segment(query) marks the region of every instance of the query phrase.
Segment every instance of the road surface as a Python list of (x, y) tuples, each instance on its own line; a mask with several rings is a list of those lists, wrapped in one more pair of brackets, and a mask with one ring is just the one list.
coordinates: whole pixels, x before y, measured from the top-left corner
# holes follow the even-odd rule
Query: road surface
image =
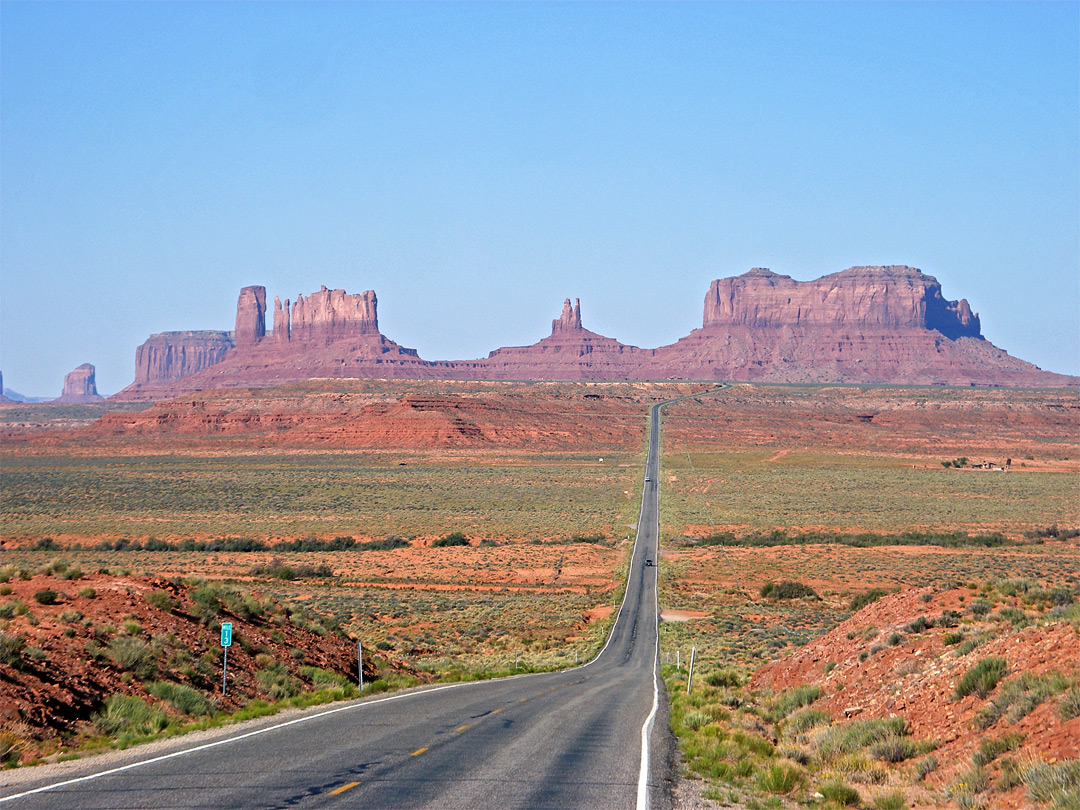
[(449, 810), (669, 808), (672, 747), (658, 667), (656, 567), (645, 567), (645, 558), (657, 559), (658, 406), (653, 406), (643, 499), (624, 601), (604, 650), (589, 664), (561, 672), (518, 676), (502, 680), (438, 686), (306, 711), (285, 721), (278, 717), (217, 731), (217, 740), (181, 738), (118, 755), (55, 766), (0, 774), (0, 807), (51, 810), (126, 810), (130, 808), (435, 808)]

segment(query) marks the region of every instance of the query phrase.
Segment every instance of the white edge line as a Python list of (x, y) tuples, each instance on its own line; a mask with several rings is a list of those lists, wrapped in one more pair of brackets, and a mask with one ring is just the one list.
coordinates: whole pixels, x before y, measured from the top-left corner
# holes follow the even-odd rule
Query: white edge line
[[(345, 711), (454, 688), (484, 684), (491, 681), (469, 681), (399, 694), (376, 700), (363, 701), (317, 713), (235, 736), (128, 764), (99, 772), (54, 783), (5, 797), (0, 797), (0, 804), (74, 784), (99, 778), (193, 753), (228, 744), (283, 728)], [(614, 634), (614, 630), (623, 612), (627, 596), (640, 534), (640, 525), (635, 540), (622, 601), (605, 645), (593, 659), (583, 665), (565, 670), (584, 669), (597, 661), (608, 647)], [(648, 758), (647, 745), (647, 728), (652, 722), (658, 707), (658, 696), (655, 674), (656, 660), (654, 655), (654, 698), (653, 709), (642, 730), (643, 744), (643, 767), (639, 777), (638, 808), (648, 807), (641, 803), (647, 771)], [(510, 676), (501, 680), (553, 673), (525, 673), (518, 676)], [(660, 513), (657, 509), (657, 523)], [(648, 471), (648, 453), (646, 471)], [(643, 483), (643, 499), (645, 487)]]
[[(91, 780), (224, 745), (301, 723), (332, 715), (337, 713), (454, 688), (479, 685), (492, 682), (480, 680), (444, 685), (426, 689), (401, 693), (378, 699), (358, 702), (290, 720), (250, 732), (200, 745), (98, 772), (54, 783), (16, 794), (0, 798), (0, 804), (24, 797)], [(525, 673), (518, 676), (510, 676), (502, 681), (515, 677), (523, 677), (550, 673)]]
[[(658, 579), (659, 565), (654, 570), (654, 624), (657, 628), (654, 652), (653, 675), (653, 702), (651, 710), (641, 729), (641, 753), (637, 793), (636, 810), (648, 810), (649, 804), (648, 785), (649, 763), (649, 745), (652, 728), (659, 705), (658, 671), (659, 649), (659, 639), (657, 618), (659, 613), (658, 602)], [(657, 481), (653, 483), (657, 489), (656, 529), (657, 547), (657, 558), (659, 553), (659, 460), (657, 457)], [(655, 423), (651, 427), (656, 433), (659, 444), (659, 406), (657, 406)]]

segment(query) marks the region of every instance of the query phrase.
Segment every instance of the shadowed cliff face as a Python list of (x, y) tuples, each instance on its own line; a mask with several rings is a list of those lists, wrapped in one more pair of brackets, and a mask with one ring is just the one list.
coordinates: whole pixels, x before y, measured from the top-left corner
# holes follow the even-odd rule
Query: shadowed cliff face
[(187, 331), (154, 334), (136, 349), (135, 385), (162, 385), (193, 375), (220, 362), (228, 351), (234, 347), (232, 333), (224, 331)]
[(963, 336), (981, 338), (978, 315), (973, 315), (966, 300), (948, 302), (944, 299), (938, 281), (916, 269), (903, 266), (857, 267), (803, 283), (758, 267), (743, 275), (713, 281), (705, 298), (703, 325), (705, 329), (729, 327), (776, 327), (785, 326), (835, 328), (869, 327), (895, 329), (933, 329), (953, 340)]
[(96, 386), (96, 368), (92, 364), (84, 363), (66, 375), (61, 396), (54, 401), (64, 403), (80, 403), (101, 401), (103, 399), (98, 393)]

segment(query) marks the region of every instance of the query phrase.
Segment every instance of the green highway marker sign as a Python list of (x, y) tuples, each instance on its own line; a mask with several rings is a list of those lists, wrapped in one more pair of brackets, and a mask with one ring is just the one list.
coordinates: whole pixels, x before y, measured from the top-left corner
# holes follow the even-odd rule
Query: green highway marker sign
[(221, 646), (226, 648), (232, 645), (232, 622), (223, 622), (221, 626)]

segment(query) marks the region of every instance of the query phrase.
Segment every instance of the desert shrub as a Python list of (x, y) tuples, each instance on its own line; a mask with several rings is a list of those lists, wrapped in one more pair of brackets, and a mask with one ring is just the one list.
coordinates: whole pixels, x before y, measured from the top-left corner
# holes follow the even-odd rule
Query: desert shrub
[(787, 731), (792, 734), (798, 734), (818, 726), (827, 724), (830, 720), (829, 714), (824, 711), (810, 708), (812, 709), (805, 709), (792, 715), (788, 720), (786, 726)]
[(838, 777), (834, 777), (819, 783), (817, 790), (828, 801), (841, 806), (857, 807), (861, 800), (859, 792)]
[(96, 589), (92, 587), (87, 586), (79, 590), (78, 597), (91, 599), (96, 598)]
[(949, 609), (945, 609), (935, 623), (942, 628), (952, 628), (957, 626), (962, 616), (962, 614), (957, 611)]
[(902, 762), (912, 757), (918, 752), (914, 741), (907, 737), (890, 735), (872, 744), (869, 749), (870, 755), (881, 761), (892, 763)]
[(159, 609), (169, 611), (175, 607), (175, 603), (171, 595), (167, 592), (163, 590), (155, 590), (148, 593), (144, 596), (145, 601), (150, 605)]
[(122, 636), (112, 639), (106, 649), (106, 654), (119, 668), (131, 671), (139, 677), (143, 679), (151, 677), (156, 670), (156, 666), (153, 654), (148, 645), (140, 639), (132, 636)]
[[(288, 565), (278, 558), (274, 558), (267, 565), (255, 565), (249, 570), (252, 576), (267, 576), (275, 579), (290, 580), (309, 578), (324, 578), (333, 576), (333, 572), (328, 565), (322, 564), (313, 566), (307, 565)], [(244, 604), (242, 598), (239, 603)]]
[(410, 547), (408, 541), (400, 537), (394, 536), (389, 536), (381, 540), (373, 540), (362, 544), (360, 548), (365, 551), (384, 551)]
[(16, 614), (17, 608), (20, 603), (16, 600), (12, 600), (0, 605), (0, 619), (12, 619)]
[(34, 593), (33, 597), (39, 604), (46, 605), (52, 605), (56, 603), (60, 595), (55, 591), (51, 589), (43, 589)]
[(188, 686), (170, 682), (151, 682), (146, 684), (147, 692), (165, 701), (177, 710), (186, 715), (195, 716), (203, 716), (211, 713), (211, 705), (202, 693)]
[(302, 552), (318, 552), (347, 550), (352, 548), (358, 543), (353, 536), (339, 536), (329, 540), (323, 540), (313, 537), (298, 539), (278, 544), (275, 548), (279, 550)]
[(21, 659), (22, 652), (25, 645), (25, 638), (13, 634), (0, 632), (0, 663), (11, 666), (17, 666)]
[(792, 711), (811, 704), (821, 696), (822, 692), (821, 687), (814, 685), (805, 685), (788, 690), (781, 694), (774, 706), (770, 717), (774, 720), (779, 720), (788, 716)]
[(897, 716), (878, 719), (874, 718), (856, 720), (848, 724), (831, 726), (815, 733), (813, 745), (823, 759), (827, 760), (838, 756), (860, 752), (877, 742), (886, 738), (904, 736), (906, 732), (906, 724), (904, 718)]
[(713, 719), (707, 714), (700, 711), (693, 711), (686, 714), (682, 719), (682, 723), (685, 727), (695, 731), (708, 724)]
[(897, 632), (894, 632), (889, 635), (888, 642), (890, 646), (897, 646), (903, 642), (905, 637), (901, 633)]
[(50, 537), (44, 537), (39, 539), (31, 549), (35, 551), (59, 551), (63, 549), (60, 544)]
[(943, 633), (942, 640), (945, 645), (950, 646), (961, 643), (965, 638), (964, 632), (954, 631)]
[(920, 615), (917, 619), (908, 624), (905, 628), (906, 632), (911, 633), (919, 633), (934, 627), (934, 620)]
[(716, 687), (740, 687), (745, 680), (744, 674), (737, 670), (733, 669), (722, 669), (709, 673), (704, 680), (708, 685)]
[(1015, 596), (1024, 594), (1039, 587), (1038, 583), (1033, 579), (1026, 577), (1018, 577), (1000, 580), (994, 583), (995, 589), (1000, 593), (1006, 596)]
[(71, 624), (81, 621), (83, 619), (83, 615), (80, 611), (73, 609), (66, 609), (59, 614), (59, 620), (64, 623)]
[(1080, 716), (1080, 687), (1074, 686), (1066, 691), (1062, 697), (1058, 710), (1058, 714), (1061, 719), (1066, 721), (1075, 717)]
[(344, 688), (352, 685), (351, 680), (340, 674), (329, 670), (308, 666), (300, 667), (301, 674), (312, 682), (313, 686), (318, 689), (335, 688)]
[(906, 806), (903, 792), (899, 791), (890, 791), (892, 792), (880, 794), (875, 797), (873, 806), (875, 810), (903, 810)]
[(978, 750), (972, 758), (973, 765), (984, 766), (995, 760), (1000, 755), (1018, 748), (1023, 739), (1023, 734), (1014, 733), (991, 739), (984, 738), (980, 743)]
[(135, 636), (141, 634), (142, 628), (140, 624), (133, 620), (128, 620), (123, 623), (124, 632), (128, 635)]
[(1032, 621), (1022, 609), (1011, 607), (1004, 607), (997, 612), (993, 617), (996, 621), (1002, 621), (1010, 623), (1014, 628), (1019, 629), (1031, 625)]
[(1005, 658), (992, 656), (981, 660), (961, 677), (956, 686), (955, 691), (955, 699), (960, 699), (974, 692), (984, 699), (1006, 673), (1007, 665)]
[(28, 739), (13, 728), (1, 728), (0, 733), (0, 765), (9, 766), (17, 764), (23, 752), (28, 746)]
[(69, 567), (63, 573), (59, 575), (61, 579), (68, 580), (76, 580), (81, 579), (84, 575), (84, 573), (80, 567), (76, 566)]
[(272, 700), (280, 700), (295, 696), (301, 691), (301, 683), (290, 675), (284, 665), (278, 663), (255, 673), (257, 681)]
[(469, 545), (469, 540), (467, 536), (460, 532), (453, 532), (433, 541), (432, 547), (444, 547), (465, 546)]
[(1045, 803), (1053, 802), (1055, 808), (1074, 808), (1080, 805), (1080, 760), (1073, 759), (1051, 764), (1043, 762), (1035, 762), (1023, 770), (1022, 777), (1030, 797), (1033, 801)]
[(882, 588), (874, 588), (859, 594), (852, 598), (849, 604), (850, 611), (857, 611), (870, 604), (889, 594), (891, 592)]
[(760, 595), (765, 598), (782, 599), (811, 598), (820, 601), (819, 595), (811, 587), (797, 581), (789, 580), (784, 580), (776, 583), (771, 582), (764, 584), (760, 590)]
[(972, 601), (969, 606), (969, 610), (974, 616), (979, 617), (984, 616), (989, 613), (992, 608), (992, 604), (987, 600), (983, 598), (979, 598)]
[(164, 712), (151, 708), (142, 698), (115, 694), (107, 699), (103, 709), (95, 718), (95, 725), (106, 735), (128, 734), (145, 735), (161, 732), (168, 724), (168, 719)]
[(932, 754), (925, 757), (918, 762), (915, 767), (916, 779), (922, 781), (925, 777), (938, 768), (939, 762), (936, 756)]
[(776, 795), (785, 795), (790, 794), (805, 787), (807, 779), (805, 771), (795, 765), (783, 762), (778, 762), (772, 764), (757, 774), (756, 783), (760, 790)]
[(1040, 674), (1025, 672), (1020, 675), (1003, 683), (991, 701), (977, 713), (974, 719), (977, 726), (982, 729), (988, 728), (1004, 716), (1012, 724), (1028, 714), (1044, 701), (1068, 688), (1073, 682), (1061, 673), (1055, 672)]

